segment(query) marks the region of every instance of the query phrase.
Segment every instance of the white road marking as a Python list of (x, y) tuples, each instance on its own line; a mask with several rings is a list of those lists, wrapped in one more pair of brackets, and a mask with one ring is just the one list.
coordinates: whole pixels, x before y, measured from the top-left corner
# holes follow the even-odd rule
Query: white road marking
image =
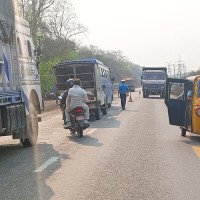
[(106, 119), (110, 119), (114, 117), (111, 117), (113, 116), (109, 117)]
[(96, 131), (96, 129), (92, 128), (94, 129), (92, 129), (89, 131), (88, 131), (86, 135), (89, 135)]
[(38, 168), (33, 171), (34, 172), (41, 172), (45, 169), (50, 165), (58, 160), (59, 157), (52, 157), (45, 162)]

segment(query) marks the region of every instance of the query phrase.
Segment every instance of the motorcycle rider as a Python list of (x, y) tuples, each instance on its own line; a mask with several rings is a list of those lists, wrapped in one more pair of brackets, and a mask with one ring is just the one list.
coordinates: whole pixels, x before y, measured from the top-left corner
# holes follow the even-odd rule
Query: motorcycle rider
[(63, 95), (61, 100), (60, 103), (60, 108), (63, 113), (64, 127), (65, 129), (67, 124), (65, 112), (66, 106), (66, 99), (68, 95), (68, 90), (73, 87), (73, 79), (68, 79), (66, 83), (67, 85), (67, 89)]
[(89, 120), (89, 108), (86, 104), (86, 103), (88, 100), (87, 94), (85, 90), (80, 87), (81, 81), (79, 78), (75, 78), (74, 81), (74, 85), (73, 87), (69, 89), (67, 98), (66, 103), (66, 109), (65, 111), (67, 124), (67, 128), (70, 128), (72, 124), (71, 125), (70, 113), (74, 108), (79, 107), (79, 106), (83, 108), (84, 112), (85, 119), (84, 123), (88, 125), (89, 125), (89, 122), (86, 120)]

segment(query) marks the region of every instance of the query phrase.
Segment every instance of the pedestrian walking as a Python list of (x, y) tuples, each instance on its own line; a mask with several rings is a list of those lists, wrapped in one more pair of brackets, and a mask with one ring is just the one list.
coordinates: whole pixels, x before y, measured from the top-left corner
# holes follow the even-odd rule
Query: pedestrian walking
[(121, 100), (121, 106), (123, 110), (125, 110), (126, 100), (127, 95), (128, 97), (128, 90), (129, 92), (128, 87), (125, 83), (125, 80), (121, 80), (121, 85), (119, 86), (118, 95), (118, 99), (120, 96)]

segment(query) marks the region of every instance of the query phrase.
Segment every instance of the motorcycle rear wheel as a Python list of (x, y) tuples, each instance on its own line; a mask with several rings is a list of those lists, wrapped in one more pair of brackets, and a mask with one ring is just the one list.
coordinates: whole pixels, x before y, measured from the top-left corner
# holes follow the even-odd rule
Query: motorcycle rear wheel
[(83, 136), (83, 128), (79, 125), (78, 124), (77, 133), (79, 138), (82, 138)]

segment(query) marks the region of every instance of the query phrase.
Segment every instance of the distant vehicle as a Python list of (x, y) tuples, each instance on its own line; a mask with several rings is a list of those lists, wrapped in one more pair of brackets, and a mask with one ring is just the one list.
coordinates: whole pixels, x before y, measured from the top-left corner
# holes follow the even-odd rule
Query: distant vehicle
[(82, 86), (81, 87), (86, 90), (89, 100), (88, 105), (90, 109), (90, 115), (94, 115), (98, 121), (101, 117), (101, 110), (105, 114), (107, 114), (107, 108), (111, 106), (113, 98), (113, 91), (112, 84), (110, 78), (110, 70), (101, 62), (93, 58), (91, 59), (73, 60), (60, 63), (53, 67), (55, 72), (56, 82), (56, 87), (58, 95), (62, 95), (67, 89), (66, 81), (70, 78), (80, 78)]
[(36, 144), (38, 136), (38, 123), (41, 119), (38, 116), (43, 108), (41, 90), (39, 72), (39, 58), (41, 51), (41, 47), (35, 50), (33, 44), (29, 23), (23, 19), (15, 15), (14, 8), (12, 0), (1, 0), (0, 3), (0, 14), (0, 82), (0, 136), (12, 135), (13, 139), (19, 139), (24, 146), (31, 146)]
[(129, 91), (134, 92), (135, 92), (135, 89), (134, 82), (133, 78), (124, 78), (126, 86), (127, 85), (129, 89)]
[(143, 98), (145, 98), (149, 96), (150, 95), (160, 95), (161, 98), (164, 98), (165, 89), (165, 85), (167, 76), (167, 68), (165, 67), (143, 67), (142, 72), (141, 81), (143, 93)]
[(113, 90), (118, 90), (119, 88), (119, 83), (114, 83), (113, 86)]

